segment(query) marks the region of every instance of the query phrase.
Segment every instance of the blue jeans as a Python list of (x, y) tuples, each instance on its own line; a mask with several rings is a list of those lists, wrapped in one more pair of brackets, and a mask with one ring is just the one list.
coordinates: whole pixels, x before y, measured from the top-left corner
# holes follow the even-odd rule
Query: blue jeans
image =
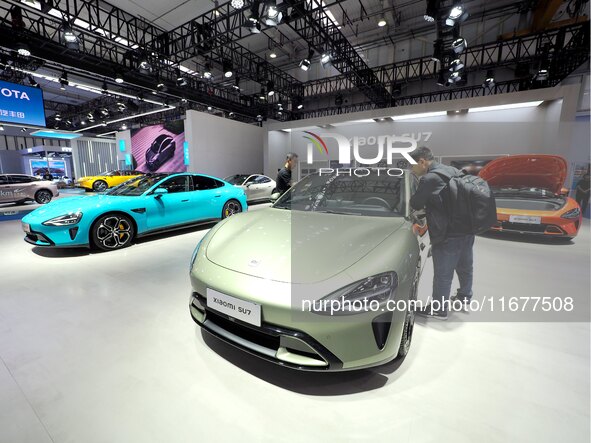
[(441, 243), (436, 244), (432, 246), (432, 254), (434, 269), (433, 292), (432, 299), (439, 302), (439, 306), (443, 306), (443, 311), (446, 311), (447, 303), (450, 294), (454, 271), (457, 273), (460, 284), (458, 295), (470, 298), (472, 295), (473, 271), (473, 247), (475, 235), (461, 235), (463, 236), (449, 237)]

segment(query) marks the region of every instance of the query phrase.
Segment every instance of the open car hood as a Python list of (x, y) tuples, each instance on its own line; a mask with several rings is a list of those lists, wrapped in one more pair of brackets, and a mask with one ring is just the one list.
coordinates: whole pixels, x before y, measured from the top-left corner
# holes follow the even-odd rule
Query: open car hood
[(509, 186), (532, 187), (545, 189), (557, 194), (559, 194), (567, 176), (567, 163), (563, 157), (551, 155), (513, 155), (515, 156), (502, 157), (494, 160), (489, 163), (480, 171), (479, 175), (493, 187), (505, 187)]

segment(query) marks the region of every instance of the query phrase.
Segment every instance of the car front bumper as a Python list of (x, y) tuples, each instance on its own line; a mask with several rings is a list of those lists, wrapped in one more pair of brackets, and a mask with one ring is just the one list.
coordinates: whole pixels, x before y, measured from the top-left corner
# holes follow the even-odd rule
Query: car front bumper
[[(202, 256), (196, 263), (191, 273), (192, 291), (190, 303), (191, 316), (201, 327), (219, 338), (243, 350), (280, 365), (296, 369), (312, 371), (338, 371), (359, 369), (387, 363), (397, 356), (406, 312), (369, 312), (343, 317), (321, 315), (309, 312), (296, 311), (297, 307), (292, 306), (291, 294), (292, 284), (248, 276), (214, 264)], [(208, 306), (205, 295), (209, 288), (234, 297), (261, 305), (261, 326), (255, 326), (230, 317)]]
[(539, 223), (515, 223), (510, 220), (511, 213), (497, 213), (497, 224), (491, 228), (492, 231), (501, 232), (508, 232), (531, 235), (538, 235), (550, 237), (567, 237), (571, 238), (577, 235), (581, 225), (581, 219), (567, 219), (559, 217), (554, 217), (542, 216)]
[(80, 224), (65, 226), (46, 226), (35, 223), (27, 223), (25, 217), (22, 222), (22, 228), (25, 234), (24, 241), (35, 246), (50, 247), (89, 247), (88, 237), (81, 229)]

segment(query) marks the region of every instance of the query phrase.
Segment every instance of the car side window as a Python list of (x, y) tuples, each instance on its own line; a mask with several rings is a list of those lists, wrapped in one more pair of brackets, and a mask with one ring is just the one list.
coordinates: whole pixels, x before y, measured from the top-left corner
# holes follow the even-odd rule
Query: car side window
[(268, 177), (264, 176), (258, 176), (254, 182), (256, 184), (270, 183), (270, 179)]
[(14, 176), (9, 176), (9, 182), (13, 184), (18, 184), (31, 183), (32, 179), (30, 177), (23, 175), (12, 175)]
[(256, 183), (259, 177), (260, 176), (251, 176), (246, 180), (244, 184), (249, 184)]
[(167, 189), (168, 193), (190, 192), (190, 187), (189, 176), (177, 176), (169, 179), (164, 182), (160, 185), (158, 187)]
[(2, 175), (0, 175), (0, 185), (3, 185), (8, 184), (8, 180), (6, 176)]
[(223, 183), (217, 180), (208, 177), (202, 176), (192, 176), (193, 183), (193, 187), (195, 191), (213, 189), (223, 186)]

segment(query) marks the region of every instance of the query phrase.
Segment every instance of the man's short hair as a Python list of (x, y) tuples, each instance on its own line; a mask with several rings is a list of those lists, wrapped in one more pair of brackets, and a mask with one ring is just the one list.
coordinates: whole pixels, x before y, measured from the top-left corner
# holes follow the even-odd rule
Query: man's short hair
[(299, 156), (295, 153), (291, 152), (287, 154), (286, 159), (287, 161), (291, 160), (295, 158), (296, 160), (298, 157)]
[(427, 161), (432, 161), (434, 158), (432, 152), (428, 147), (423, 146), (418, 148), (414, 151), (410, 153), (410, 156), (417, 162), (421, 159), (423, 159)]

